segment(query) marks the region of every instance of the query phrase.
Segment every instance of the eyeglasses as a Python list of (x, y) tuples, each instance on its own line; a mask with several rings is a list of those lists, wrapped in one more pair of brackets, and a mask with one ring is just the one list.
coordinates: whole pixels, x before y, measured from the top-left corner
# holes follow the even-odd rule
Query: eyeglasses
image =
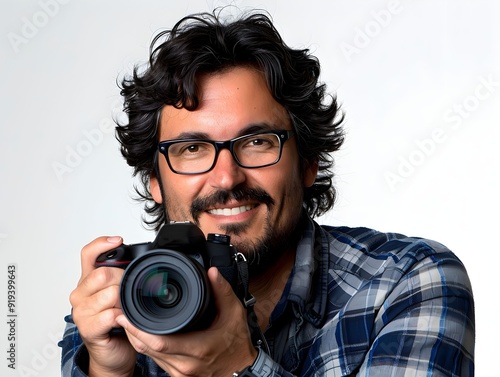
[(228, 149), (239, 166), (245, 168), (260, 168), (273, 165), (280, 160), (284, 143), (295, 134), (290, 130), (279, 130), (277, 131), (269, 131), (241, 136), (227, 141), (215, 141), (199, 139), (182, 139), (163, 141), (159, 143), (159, 150), (165, 157), (170, 168), (174, 173), (187, 175), (204, 173), (213, 169), (216, 163), (219, 153), (223, 149)]

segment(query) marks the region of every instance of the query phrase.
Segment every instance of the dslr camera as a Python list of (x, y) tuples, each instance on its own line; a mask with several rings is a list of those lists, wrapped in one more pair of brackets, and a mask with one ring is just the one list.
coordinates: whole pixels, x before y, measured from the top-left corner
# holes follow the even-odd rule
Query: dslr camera
[[(216, 312), (213, 296), (206, 272), (212, 266), (217, 267), (224, 278), (229, 282), (240, 299), (243, 299), (238, 292), (237, 250), (230, 244), (230, 237), (222, 234), (209, 234), (206, 240), (202, 231), (191, 222), (173, 222), (163, 226), (153, 242), (126, 245), (124, 244), (99, 256), (96, 261), (96, 267), (116, 267), (125, 269), (120, 285), (120, 299), (123, 312), (128, 319), (135, 327), (152, 334), (167, 334), (191, 331), (206, 328), (213, 322)], [(113, 329), (114, 333), (123, 333), (123, 329)]]

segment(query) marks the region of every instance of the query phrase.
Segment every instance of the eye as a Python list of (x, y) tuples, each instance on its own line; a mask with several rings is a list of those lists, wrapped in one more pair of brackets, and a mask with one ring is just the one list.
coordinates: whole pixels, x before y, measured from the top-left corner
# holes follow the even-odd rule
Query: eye
[(194, 144), (186, 146), (182, 152), (185, 153), (195, 153), (199, 151), (200, 149), (200, 145), (198, 144)]
[(265, 149), (272, 148), (276, 146), (278, 142), (276, 136), (271, 134), (272, 135), (257, 135), (246, 138), (241, 146), (244, 148), (261, 149)]
[(260, 146), (266, 144), (266, 140), (264, 139), (251, 139), (249, 143), (250, 144), (253, 146)]
[(176, 157), (183, 158), (187, 158), (202, 157), (208, 154), (212, 154), (213, 147), (211, 144), (203, 142), (181, 142), (171, 146), (169, 150), (169, 154)]

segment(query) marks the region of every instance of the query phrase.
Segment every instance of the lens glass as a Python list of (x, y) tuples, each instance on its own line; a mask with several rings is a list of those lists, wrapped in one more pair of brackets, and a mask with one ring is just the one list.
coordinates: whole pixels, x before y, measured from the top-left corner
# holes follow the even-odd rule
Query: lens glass
[(178, 304), (182, 297), (182, 289), (178, 281), (172, 278), (169, 279), (170, 272), (165, 268), (160, 267), (149, 270), (143, 281), (140, 295), (142, 296), (144, 303), (149, 301), (161, 308), (171, 308)]
[(136, 295), (139, 305), (143, 311), (155, 316), (159, 316), (165, 318), (170, 318), (182, 310), (186, 302), (186, 294), (189, 290), (185, 279), (175, 270), (166, 266), (162, 266), (156, 267), (152, 266), (149, 268), (145, 269), (136, 282)]

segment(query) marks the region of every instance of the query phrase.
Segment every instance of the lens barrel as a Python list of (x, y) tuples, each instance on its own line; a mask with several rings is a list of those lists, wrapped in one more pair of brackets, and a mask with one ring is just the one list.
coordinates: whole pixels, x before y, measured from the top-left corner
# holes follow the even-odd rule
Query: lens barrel
[(213, 320), (215, 316), (215, 309), (210, 285), (204, 268), (200, 263), (180, 252), (168, 249), (155, 249), (132, 261), (125, 270), (120, 287), (120, 297), (123, 312), (134, 326), (146, 332), (154, 334), (169, 334), (179, 332), (191, 331), (207, 327)]

